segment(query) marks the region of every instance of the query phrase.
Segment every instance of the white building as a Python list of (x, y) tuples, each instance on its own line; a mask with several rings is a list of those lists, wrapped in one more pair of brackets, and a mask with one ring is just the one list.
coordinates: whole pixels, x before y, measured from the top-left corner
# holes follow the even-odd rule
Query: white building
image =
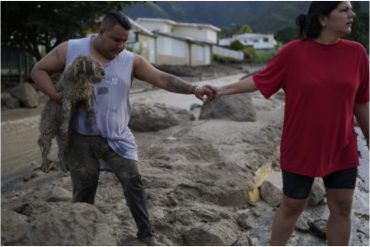
[(274, 49), (277, 44), (277, 42), (275, 39), (273, 34), (267, 34), (247, 33), (243, 33), (245, 34), (235, 35), (230, 38), (220, 39), (219, 41), (219, 45), (222, 46), (229, 46), (233, 41), (238, 40), (245, 46), (250, 46), (258, 50), (263, 50)]
[(177, 22), (170, 20), (166, 19), (154, 18), (137, 18), (136, 22), (151, 31), (157, 31), (163, 33), (171, 34), (182, 37), (186, 38), (190, 37), (196, 40), (214, 44), (217, 44), (217, 33), (222, 30), (212, 25), (208, 24), (189, 23)]
[[(135, 21), (129, 19), (133, 27), (129, 34), (129, 38), (127, 46), (147, 59), (153, 64), (161, 65), (162, 64), (185, 65), (190, 65), (194, 66), (201, 65), (207, 65), (212, 63), (212, 54), (216, 54), (220, 53), (219, 49), (214, 48), (217, 43), (217, 34), (221, 29), (208, 24), (186, 23), (181, 23), (166, 19), (148, 18), (139, 18)], [(235, 51), (222, 51), (221, 55), (228, 57), (233, 57), (239, 60), (243, 60), (243, 53), (235, 54)]]

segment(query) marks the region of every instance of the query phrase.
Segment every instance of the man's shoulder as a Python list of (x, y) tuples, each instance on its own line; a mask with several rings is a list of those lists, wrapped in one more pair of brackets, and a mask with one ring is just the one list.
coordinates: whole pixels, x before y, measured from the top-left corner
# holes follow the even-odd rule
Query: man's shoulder
[(90, 37), (81, 37), (83, 38), (78, 38), (70, 39), (66, 41), (68, 44), (71, 43), (82, 43), (86, 42), (89, 38)]

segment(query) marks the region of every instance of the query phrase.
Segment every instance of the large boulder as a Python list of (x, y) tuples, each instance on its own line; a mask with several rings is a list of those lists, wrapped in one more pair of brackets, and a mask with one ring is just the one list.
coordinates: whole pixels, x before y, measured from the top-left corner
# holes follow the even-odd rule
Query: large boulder
[(11, 95), (18, 99), (21, 103), (24, 106), (30, 108), (37, 107), (39, 104), (39, 95), (31, 84), (26, 82), (27, 83), (22, 83), (13, 88), (9, 91)]
[(131, 107), (131, 115), (129, 125), (130, 128), (135, 131), (156, 131), (178, 125), (184, 122), (188, 121), (195, 120), (194, 115), (190, 112), (184, 109), (175, 107), (169, 107), (163, 104), (155, 103), (154, 105), (141, 103), (134, 103)]
[(199, 119), (223, 119), (236, 121), (247, 122), (252, 122), (256, 121), (256, 111), (254, 106), (252, 102), (251, 96), (248, 94), (236, 94), (238, 95), (226, 96), (222, 97), (215, 100), (211, 102), (205, 102), (202, 107), (200, 114)]
[(11, 109), (20, 107), (20, 103), (18, 99), (14, 97), (9, 93), (8, 93), (4, 92), (6, 93), (1, 93), (1, 104), (6, 106), (7, 108)]

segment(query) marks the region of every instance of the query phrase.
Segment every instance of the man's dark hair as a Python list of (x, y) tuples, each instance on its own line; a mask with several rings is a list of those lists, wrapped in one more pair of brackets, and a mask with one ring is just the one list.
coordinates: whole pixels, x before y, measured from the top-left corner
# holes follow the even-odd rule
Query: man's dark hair
[(320, 17), (321, 15), (325, 16), (329, 16), (332, 11), (340, 4), (340, 1), (312, 1), (309, 7), (308, 13), (299, 15), (296, 19), (296, 23), (299, 28), (299, 35), (301, 39), (313, 39), (319, 37), (321, 32), (322, 28), (320, 21)]
[(104, 17), (104, 18), (101, 24), (101, 28), (105, 30), (109, 30), (113, 28), (117, 24), (124, 28), (124, 29), (129, 30), (131, 29), (131, 24), (129, 20), (122, 12), (118, 11), (114, 11), (109, 13)]

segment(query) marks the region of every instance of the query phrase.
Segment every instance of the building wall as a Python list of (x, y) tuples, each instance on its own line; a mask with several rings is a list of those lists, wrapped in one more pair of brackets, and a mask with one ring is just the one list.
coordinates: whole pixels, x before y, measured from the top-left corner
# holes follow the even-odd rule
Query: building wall
[(174, 64), (178, 65), (185, 64), (189, 64), (189, 49), (188, 42), (174, 39), (172, 38), (162, 36), (158, 36), (156, 43), (157, 50), (156, 59), (156, 64)]
[(189, 63), (188, 58), (180, 57), (176, 57), (165, 55), (157, 55), (156, 60), (156, 64), (159, 65), (167, 64), (174, 65), (188, 65)]
[(177, 35), (184, 37), (191, 37), (197, 40), (202, 41), (213, 43), (217, 44), (217, 33), (214, 31), (208, 28), (202, 27), (198, 27), (176, 26), (173, 31), (174, 34)]
[(206, 65), (211, 64), (211, 46), (209, 45), (202, 45), (192, 44), (191, 47), (191, 65), (193, 66), (202, 65)]
[(170, 23), (160, 22), (153, 22), (138, 20), (140, 21), (137, 21), (139, 24), (151, 31), (155, 31), (155, 30), (166, 33), (171, 33), (172, 31), (173, 25), (169, 24)]
[(211, 52), (215, 55), (221, 56), (224, 57), (232, 58), (240, 61), (244, 59), (244, 55), (243, 52), (237, 51), (232, 50), (217, 46), (213, 46), (213, 51)]
[(155, 52), (156, 50), (155, 43), (155, 39), (156, 38), (141, 34), (138, 34), (139, 53), (151, 63), (155, 64), (156, 62), (156, 56)]
[(253, 46), (253, 48), (258, 49), (274, 49), (277, 43), (273, 35), (269, 34), (241, 34), (243, 35), (239, 35), (236, 37), (228, 38), (219, 40), (219, 45), (224, 46), (229, 46), (233, 41), (238, 40), (245, 46)]

